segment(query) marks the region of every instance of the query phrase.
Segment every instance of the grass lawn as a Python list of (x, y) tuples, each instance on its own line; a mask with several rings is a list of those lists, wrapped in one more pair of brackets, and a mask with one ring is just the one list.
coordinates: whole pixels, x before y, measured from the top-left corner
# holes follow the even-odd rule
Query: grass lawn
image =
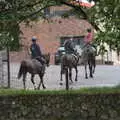
[(0, 96), (9, 95), (23, 95), (38, 94), (44, 94), (49, 95), (47, 94), (52, 95), (56, 94), (55, 95), (61, 94), (59, 95), (68, 94), (112, 94), (117, 93), (117, 94), (119, 93), (120, 95), (120, 85), (119, 85), (115, 87), (97, 87), (87, 88), (83, 88), (76, 90), (67, 90), (69, 91), (63, 90), (28, 90), (18, 89), (20, 90), (16, 89), (8, 89), (0, 88)]

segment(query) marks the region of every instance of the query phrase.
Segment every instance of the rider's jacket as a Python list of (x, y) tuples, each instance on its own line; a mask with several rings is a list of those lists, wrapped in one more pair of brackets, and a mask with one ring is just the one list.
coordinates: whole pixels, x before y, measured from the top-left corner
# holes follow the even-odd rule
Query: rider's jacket
[(30, 47), (31, 53), (31, 57), (34, 58), (39, 57), (37, 56), (42, 56), (42, 55), (39, 45), (35, 43), (33, 43), (33, 45), (32, 43)]
[(74, 53), (75, 49), (74, 51), (74, 45), (72, 41), (70, 40), (66, 40), (64, 44), (65, 49), (66, 53)]
[(91, 42), (93, 38), (93, 37), (92, 33), (88, 33), (86, 37), (85, 35), (84, 42), (87, 43), (91, 43)]

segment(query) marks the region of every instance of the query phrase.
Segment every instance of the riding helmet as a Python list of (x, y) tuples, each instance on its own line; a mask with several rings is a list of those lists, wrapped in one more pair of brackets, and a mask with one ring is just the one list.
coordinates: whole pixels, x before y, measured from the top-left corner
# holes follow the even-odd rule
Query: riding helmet
[(32, 39), (32, 41), (36, 41), (37, 40), (36, 36), (33, 36)]

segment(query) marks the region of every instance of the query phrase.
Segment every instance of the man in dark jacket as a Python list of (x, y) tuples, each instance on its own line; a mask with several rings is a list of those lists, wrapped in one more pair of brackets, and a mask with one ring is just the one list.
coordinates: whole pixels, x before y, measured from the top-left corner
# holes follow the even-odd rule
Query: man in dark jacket
[(30, 47), (31, 55), (32, 60), (33, 59), (37, 59), (39, 61), (43, 64), (45, 63), (45, 61), (42, 55), (42, 53), (40, 47), (36, 42), (37, 38), (36, 37), (32, 37), (32, 43)]
[(72, 38), (69, 40), (65, 40), (64, 45), (63, 45), (65, 48), (66, 53), (71, 54), (75, 54), (74, 43), (73, 44), (73, 39)]

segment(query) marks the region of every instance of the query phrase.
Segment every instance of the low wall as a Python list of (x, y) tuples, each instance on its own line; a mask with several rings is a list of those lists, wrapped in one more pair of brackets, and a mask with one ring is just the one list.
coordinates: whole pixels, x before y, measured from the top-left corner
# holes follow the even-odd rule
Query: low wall
[(81, 94), (77, 94), (57, 95), (39, 95), (35, 94), (37, 95), (26, 95), (6, 96), (0, 96), (0, 120), (120, 120), (120, 94), (97, 94), (93, 95)]

